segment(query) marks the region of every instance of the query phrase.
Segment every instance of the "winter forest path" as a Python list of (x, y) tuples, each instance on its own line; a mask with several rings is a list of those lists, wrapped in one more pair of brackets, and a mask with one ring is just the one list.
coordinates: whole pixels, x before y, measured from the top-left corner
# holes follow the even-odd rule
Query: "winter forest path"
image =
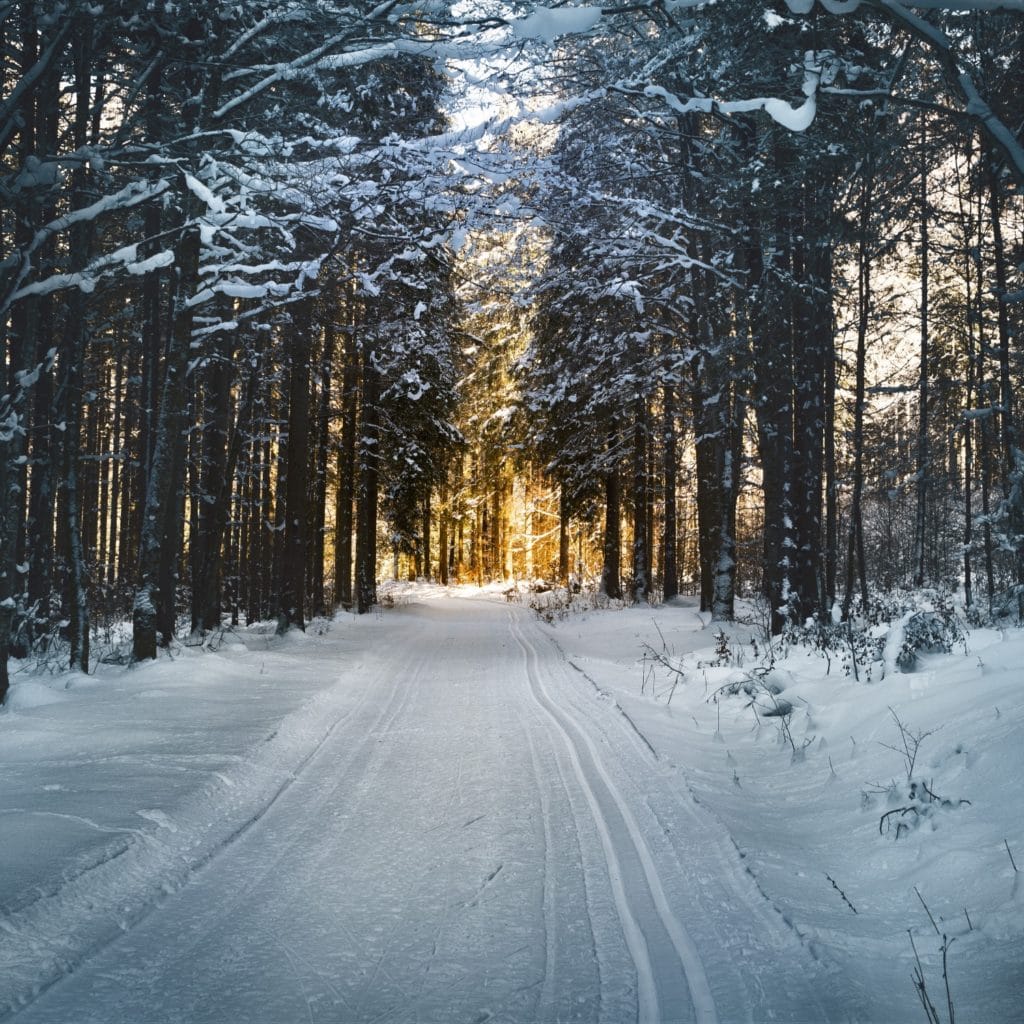
[(829, 1020), (830, 1008), (822, 1005), (820, 968), (773, 911), (761, 902), (723, 830), (658, 763), (621, 714), (574, 671), (527, 610), (490, 601), (446, 598), (400, 608), (386, 642), (368, 655), (355, 685), (363, 690), (265, 813), (219, 852), (179, 891), (17, 1015), (18, 1022), (258, 1022), (483, 1021), (732, 1022)]

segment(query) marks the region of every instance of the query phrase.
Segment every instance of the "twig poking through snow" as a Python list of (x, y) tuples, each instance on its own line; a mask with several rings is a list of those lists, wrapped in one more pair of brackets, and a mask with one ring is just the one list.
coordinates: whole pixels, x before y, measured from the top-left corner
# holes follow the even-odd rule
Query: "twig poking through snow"
[(830, 875), (826, 873), (826, 878), (837, 892), (843, 901), (851, 910), (855, 914), (859, 913), (844, 892)]
[(914, 890), (927, 914), (937, 935), (941, 935), (937, 925), (931, 912), (916, 885)]

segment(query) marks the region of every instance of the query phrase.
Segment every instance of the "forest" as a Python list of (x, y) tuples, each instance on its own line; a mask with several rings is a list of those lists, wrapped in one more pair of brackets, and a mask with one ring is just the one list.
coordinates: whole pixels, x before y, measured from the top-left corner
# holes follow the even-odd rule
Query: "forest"
[[(608, 602), (646, 603), (691, 593), (719, 620), (733, 617), (737, 597), (760, 600), (774, 634), (792, 626), (842, 627), (896, 593), (925, 589), (953, 597), (976, 624), (1024, 621), (1024, 455), (1020, 432), (1024, 302), (1024, 4), (1010, 0), (717, 0), (660, 0), (547, 8), (492, 2), (0, 0), (0, 703), (8, 689), (9, 659), (54, 659), (88, 673), (100, 656), (142, 662), (178, 638), (201, 640), (227, 624), (275, 619), (281, 633), (339, 608), (369, 612), (381, 577), (588, 587)], [(100, 637), (130, 621), (130, 643), (107, 645)]]

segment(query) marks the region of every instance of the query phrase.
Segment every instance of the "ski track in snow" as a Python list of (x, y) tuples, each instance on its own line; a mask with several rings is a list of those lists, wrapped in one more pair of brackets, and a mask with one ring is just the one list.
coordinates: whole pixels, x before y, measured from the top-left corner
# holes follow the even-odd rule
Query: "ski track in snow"
[[(140, 811), (160, 835), (139, 831), (123, 889), (110, 860), (9, 916), (3, 926), (13, 940), (28, 940), (13, 988), (2, 989), (19, 1024), (282, 1021), (580, 1021), (699, 1024), (852, 1019), (816, 995), (826, 971), (756, 889), (723, 826), (691, 798), (685, 781), (658, 760), (646, 738), (578, 674), (526, 610), (487, 601), (451, 598), (403, 608), (362, 665), (281, 725), (303, 736), (319, 721), (304, 753), (269, 786), (245, 785), (246, 773), (185, 808)], [(354, 703), (334, 698), (346, 687), (362, 689)], [(251, 804), (241, 823), (224, 812)], [(218, 798), (221, 831), (210, 826)]]
[[(509, 620), (512, 634), (524, 653), (531, 694), (564, 739), (576, 775), (598, 827), (617, 906), (638, 977), (639, 1024), (654, 1024), (670, 1015), (677, 1016), (681, 1003), (679, 986), (670, 986), (672, 970), (656, 971), (660, 950), (651, 946), (662, 939), (651, 934), (652, 922), (649, 918), (646, 929), (641, 926), (633, 909), (650, 901), (680, 960), (698, 1024), (716, 1024), (718, 1017), (699, 955), (668, 905), (662, 885), (636, 821), (610, 779), (590, 738), (571, 722), (552, 701), (539, 675), (537, 652), (513, 617)], [(638, 893), (635, 861), (639, 861), (647, 890)], [(625, 829), (614, 827), (616, 813)], [(610, 799), (615, 809), (610, 813), (604, 809)], [(597, 785), (603, 790), (604, 801), (598, 796)]]

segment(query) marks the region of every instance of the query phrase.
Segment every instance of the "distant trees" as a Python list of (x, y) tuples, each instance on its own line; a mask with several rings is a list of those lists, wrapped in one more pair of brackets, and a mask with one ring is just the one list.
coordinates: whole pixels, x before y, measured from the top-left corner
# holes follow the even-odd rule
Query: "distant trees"
[[(307, 4), (50, 5), (19, 0), (0, 8), (0, 495), (0, 700), (7, 687), (7, 657), (64, 643), (76, 668), (89, 668), (91, 626), (132, 612), (134, 659), (148, 659), (173, 638), (183, 611), (197, 639), (231, 620), (275, 617), (284, 630), (337, 603), (364, 611), (374, 603), (381, 556), (409, 558), (413, 571), (446, 579), (468, 566), (479, 579), (513, 572), (510, 509), (518, 468), (533, 488), (528, 565), (541, 509), (558, 520), (557, 575), (568, 579), (570, 523), (577, 523), (577, 563), (595, 520), (603, 592), (643, 602), (696, 580), (703, 607), (727, 619), (739, 588), (761, 591), (775, 627), (869, 603), (873, 585), (958, 583), (978, 614), (1024, 613), (1024, 464), (1020, 436), (1022, 264), (1021, 15), (1011, 4), (826, 5), (794, 0), (759, 6), (729, 0), (686, 14), (660, 7), (608, 11), (586, 35), (559, 35), (557, 12), (536, 22), (550, 62), (531, 84), (566, 103), (545, 149), (528, 159), (529, 130), (471, 152), (496, 174), (469, 183), (468, 141), (446, 137), (440, 58), (492, 52), (501, 18), (464, 22), (387, 2), (368, 8)], [(530, 283), (499, 331), (463, 314), (462, 271), (447, 240), (456, 218), (481, 237), (494, 225), (531, 221)], [(489, 410), (480, 382), (501, 380), (500, 408)], [(516, 45), (535, 46), (520, 21)]]
[(324, 538), (354, 523), (326, 515), (327, 480), (357, 470), (326, 458), (338, 442), (361, 455), (365, 474), (372, 426), (356, 439), (351, 412), (365, 425), (386, 417), (390, 404), (425, 392), (423, 423), (389, 439), (391, 460), (414, 447), (428, 476), (451, 408), (450, 327), (456, 308), (447, 295), (442, 210), (424, 217), (424, 201), (443, 187), (423, 157), (381, 143), (389, 137), (428, 135), (441, 129), (440, 82), (430, 63), (413, 55), (391, 62), (407, 29), (386, 4), (364, 13), (314, 3), (269, 10), (254, 4), (183, 4), (157, 9), (66, 3), (58, 13), (29, 2), (9, 4), (1, 13), (4, 50), (0, 140), (0, 333), (5, 377), (0, 404), (0, 700), (7, 686), (6, 659), (66, 636), (77, 668), (88, 669), (89, 620), (133, 611), (133, 658), (148, 658), (173, 637), (184, 599), (197, 635), (220, 627), (222, 615), (277, 616), (283, 629), (324, 608), (323, 567), (336, 543)]
[[(576, 92), (614, 80), (600, 101), (572, 109), (561, 124), (555, 155), (558, 171), (545, 212), (552, 225), (551, 260), (537, 287), (538, 318), (524, 382), (536, 443), (549, 444), (554, 472), (575, 468), (578, 490), (606, 483), (604, 587), (619, 549), (619, 484), (629, 477), (633, 552), (649, 546), (651, 517), (635, 515), (648, 494), (660, 494), (661, 522), (676, 531), (677, 439), (691, 425), (699, 540), (697, 570), (702, 608), (730, 618), (738, 573), (760, 579), (774, 628), (869, 604), (871, 586), (954, 584), (963, 576), (967, 604), (974, 602), (971, 557), (981, 532), (990, 609), (1018, 607), (1022, 590), (1021, 461), (1014, 402), (1024, 371), (1011, 324), (1020, 322), (1022, 210), (1016, 187), (1021, 109), (1000, 71), (1021, 44), (1021, 17), (1015, 13), (920, 18), (901, 5), (870, 5), (839, 16), (811, 3), (758, 8), (726, 1), (684, 23), (654, 10), (620, 17), (599, 36), (562, 42), (560, 63)], [(760, 548), (744, 566), (736, 538), (739, 500), (761, 504)], [(951, 314), (965, 333), (959, 365), (941, 340)], [(658, 574), (674, 592), (674, 543), (664, 541)], [(909, 514), (887, 515), (889, 540), (879, 534), (880, 503), (910, 502)], [(618, 282), (627, 297), (624, 322), (602, 305)], [(642, 599), (648, 584), (643, 561), (633, 560), (631, 595)], [(949, 233), (957, 219), (974, 240), (955, 243)], [(945, 267), (964, 267), (955, 297)], [(891, 347), (913, 333), (916, 355)], [(589, 460), (568, 455), (586, 437)], [(966, 103), (973, 120), (946, 116)], [(950, 509), (964, 508), (962, 536)], [(959, 574), (949, 556), (964, 550)], [(680, 416), (679, 389), (691, 399)], [(896, 402), (904, 417), (885, 416)]]

